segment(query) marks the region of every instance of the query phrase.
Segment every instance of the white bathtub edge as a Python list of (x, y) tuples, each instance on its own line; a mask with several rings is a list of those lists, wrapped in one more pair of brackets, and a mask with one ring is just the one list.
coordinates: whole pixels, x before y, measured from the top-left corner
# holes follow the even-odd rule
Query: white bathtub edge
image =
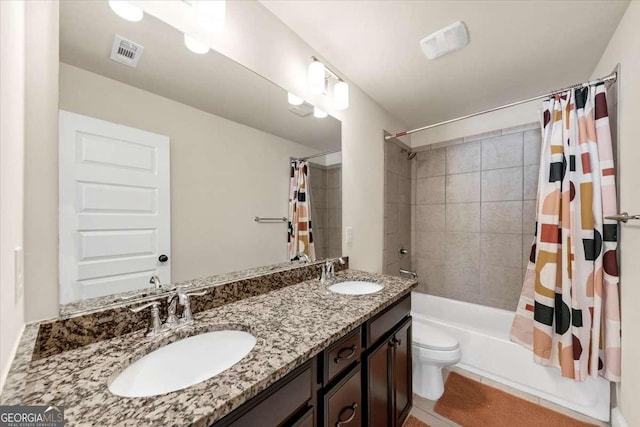
[[(564, 399), (560, 391), (569, 392), (565, 385), (558, 389), (552, 375), (547, 377), (547, 381), (539, 384), (527, 385), (527, 381), (532, 380), (519, 381), (520, 373), (514, 373), (513, 369), (508, 369), (501, 373), (494, 365), (485, 363), (488, 357), (494, 359), (490, 354), (485, 356), (483, 352), (475, 352), (486, 347), (489, 354), (494, 349), (503, 350), (513, 347), (514, 357), (519, 356), (520, 361), (516, 366), (520, 366), (530, 361), (522, 362), (524, 348), (509, 340), (508, 333), (510, 326), (509, 318), (503, 310), (496, 309), (495, 313), (490, 312), (491, 308), (438, 297), (430, 297), (423, 294), (417, 296), (418, 304), (412, 305), (412, 314), (416, 322), (427, 322), (451, 334), (461, 343), (464, 358), (457, 366), (476, 374), (580, 413), (608, 423), (611, 417), (609, 386), (600, 379), (589, 379), (591, 383), (586, 390), (593, 390), (595, 402), (588, 404)], [(474, 317), (473, 312), (484, 319), (478, 324), (467, 325), (458, 320), (467, 320)], [(434, 318), (428, 314), (440, 314), (449, 318)], [(471, 357), (464, 357), (465, 348), (468, 344), (472, 346), (467, 348)], [(534, 364), (532, 356), (531, 363), (534, 371), (542, 367)], [(464, 316), (456, 316), (461, 308), (465, 311)], [(429, 310), (430, 303), (438, 305), (433, 310)], [(502, 363), (509, 364), (503, 357)], [(586, 391), (586, 397), (592, 392)], [(619, 427), (627, 427), (623, 423)], [(510, 355), (512, 350), (507, 350)]]
[(612, 408), (611, 415), (611, 426), (614, 427), (629, 427), (629, 426), (618, 406), (614, 408)]

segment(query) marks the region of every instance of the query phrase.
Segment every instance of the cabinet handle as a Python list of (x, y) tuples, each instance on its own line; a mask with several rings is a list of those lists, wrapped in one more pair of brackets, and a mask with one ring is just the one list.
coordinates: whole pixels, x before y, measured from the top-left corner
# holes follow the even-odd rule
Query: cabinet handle
[[(335, 363), (339, 363), (343, 360), (346, 360), (352, 358), (356, 352), (357, 346), (355, 344), (348, 348), (344, 348), (340, 350), (334, 360)], [(347, 351), (346, 355), (345, 351)]]
[[(338, 416), (338, 420), (335, 425), (336, 427), (340, 427), (341, 425), (346, 424), (350, 422), (355, 418), (356, 414), (356, 409), (358, 408), (358, 404), (355, 402), (351, 405), (346, 407), (341, 410)], [(345, 419), (343, 419), (343, 414), (347, 413), (347, 411), (351, 411), (351, 414)]]
[(393, 347), (396, 347), (397, 345), (401, 345), (402, 341), (401, 339), (394, 337), (389, 341), (389, 345)]

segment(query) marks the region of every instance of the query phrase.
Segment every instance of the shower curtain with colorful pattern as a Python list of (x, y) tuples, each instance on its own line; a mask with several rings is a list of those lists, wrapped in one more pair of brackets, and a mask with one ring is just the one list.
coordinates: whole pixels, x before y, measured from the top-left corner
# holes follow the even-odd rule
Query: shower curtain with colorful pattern
[(290, 261), (294, 259), (301, 253), (306, 253), (311, 259), (315, 259), (315, 250), (313, 240), (311, 217), (311, 210), (309, 193), (308, 178), (309, 165), (308, 161), (296, 160), (292, 160), (290, 170), (289, 212), (288, 233), (288, 253)]
[(605, 86), (601, 84), (570, 91), (544, 102), (543, 132), (536, 215), (536, 233), (510, 338), (532, 350), (537, 364), (560, 367), (562, 376), (583, 381), (589, 376), (602, 376), (611, 381), (620, 381), (620, 323), (617, 250), (617, 222), (604, 218), (617, 212), (614, 160), (608, 114)]

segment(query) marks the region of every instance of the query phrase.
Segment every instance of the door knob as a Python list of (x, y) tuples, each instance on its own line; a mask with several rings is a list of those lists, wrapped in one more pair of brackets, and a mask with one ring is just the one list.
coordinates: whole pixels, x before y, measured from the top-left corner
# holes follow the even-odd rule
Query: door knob
[(163, 254), (159, 256), (158, 260), (162, 263), (163, 263), (167, 262), (169, 258), (168, 257), (167, 255)]

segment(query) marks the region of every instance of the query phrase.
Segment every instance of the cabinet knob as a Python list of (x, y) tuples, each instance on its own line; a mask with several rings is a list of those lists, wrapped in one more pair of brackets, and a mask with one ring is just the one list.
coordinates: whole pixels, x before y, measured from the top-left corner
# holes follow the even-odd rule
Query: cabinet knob
[(161, 254), (158, 259), (161, 263), (163, 263), (167, 262), (169, 258), (168, 257), (167, 255), (163, 254)]
[[(356, 414), (356, 409), (358, 408), (358, 404), (355, 402), (351, 405), (346, 407), (341, 410), (338, 416), (338, 420), (335, 425), (336, 427), (340, 427), (341, 425), (346, 424), (350, 422), (355, 418)], [(349, 416), (345, 415), (351, 412)]]

